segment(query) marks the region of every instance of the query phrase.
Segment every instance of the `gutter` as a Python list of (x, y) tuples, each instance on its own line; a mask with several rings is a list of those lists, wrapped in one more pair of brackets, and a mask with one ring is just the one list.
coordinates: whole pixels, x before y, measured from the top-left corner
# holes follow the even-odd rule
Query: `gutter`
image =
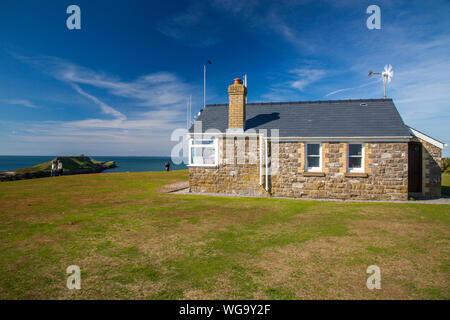
[[(277, 139), (280, 141), (339, 141), (363, 141), (370, 142), (368, 141), (380, 142), (384, 141), (393, 142), (406, 142), (410, 140), (412, 136), (347, 136), (337, 136), (332, 137), (328, 136), (318, 137), (298, 137), (300, 136), (281, 137), (273, 138), (268, 136), (266, 139)], [(218, 132), (216, 133), (189, 133), (189, 136), (221, 136), (226, 137), (227, 133)], [(253, 137), (258, 137), (262, 135), (259, 133), (247, 133), (233, 133), (232, 136), (234, 137), (238, 136)]]
[[(294, 141), (332, 141), (339, 142), (352, 141), (375, 142), (385, 142), (383, 141), (392, 142), (407, 142), (412, 138), (409, 136), (380, 136), (374, 137), (370, 137), (282, 137), (274, 138), (284, 142)], [(275, 139), (271, 137), (268, 137), (268, 139)]]

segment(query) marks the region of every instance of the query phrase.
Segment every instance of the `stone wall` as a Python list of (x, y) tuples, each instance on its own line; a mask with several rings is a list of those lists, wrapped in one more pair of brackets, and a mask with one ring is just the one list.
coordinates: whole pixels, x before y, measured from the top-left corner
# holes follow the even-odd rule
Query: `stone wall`
[(322, 143), (322, 173), (312, 173), (304, 171), (305, 153), (305, 143), (301, 142), (280, 143), (280, 169), (278, 174), (271, 176), (271, 192), (273, 196), (284, 196), (304, 198), (360, 199), (377, 200), (407, 200), (408, 196), (407, 184), (407, 153), (408, 147), (407, 143), (365, 143), (365, 157), (364, 161), (365, 173), (347, 173), (347, 144), (336, 142)]
[[(322, 143), (322, 173), (305, 172), (304, 166), (305, 158), (305, 142), (279, 142), (279, 165), (278, 172), (268, 177), (271, 196), (284, 197), (346, 199), (375, 200), (408, 200), (408, 143), (365, 143), (364, 161), (365, 173), (347, 173), (347, 143), (331, 142)], [(190, 167), (190, 188), (192, 192), (226, 193), (248, 195), (267, 195), (264, 187), (259, 185), (259, 143), (255, 143), (256, 149), (249, 148), (248, 139), (245, 143), (245, 150), (238, 150), (235, 140), (219, 141), (219, 165), (213, 168), (195, 167)], [(232, 147), (234, 157), (232, 161), (224, 156), (227, 145)], [(237, 155), (241, 156), (240, 162)]]
[[(247, 138), (243, 146), (235, 139), (220, 139), (218, 143), (219, 147), (219, 165), (216, 167), (189, 167), (189, 173), (190, 191), (204, 193), (218, 193), (237, 194), (253, 196), (255, 195), (262, 196), (268, 195), (262, 186), (259, 185), (259, 140), (256, 139), (252, 140), (252, 145)], [(233, 152), (226, 152), (227, 148)], [(246, 148), (242, 150), (239, 148)]]
[(416, 138), (422, 145), (422, 160), (423, 164), (422, 169), (422, 196), (428, 198), (433, 198), (441, 196), (441, 172), (442, 160), (441, 156), (442, 150), (439, 148), (421, 139)]

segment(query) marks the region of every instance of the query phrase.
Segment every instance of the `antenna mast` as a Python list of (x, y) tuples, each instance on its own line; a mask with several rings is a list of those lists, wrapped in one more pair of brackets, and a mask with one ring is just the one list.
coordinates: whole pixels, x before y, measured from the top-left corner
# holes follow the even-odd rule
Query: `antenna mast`
[(189, 115), (189, 99), (187, 99), (186, 112), (186, 126), (188, 130), (189, 128), (189, 120), (190, 122)]
[[(246, 74), (243, 76), (244, 80), (244, 85), (247, 89), (247, 74)], [(246, 99), (245, 103), (247, 103), (247, 97), (246, 95)]]

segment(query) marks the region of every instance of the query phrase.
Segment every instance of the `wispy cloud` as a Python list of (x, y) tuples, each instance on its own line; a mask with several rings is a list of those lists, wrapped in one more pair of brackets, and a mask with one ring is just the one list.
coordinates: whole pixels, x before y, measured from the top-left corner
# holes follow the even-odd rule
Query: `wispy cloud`
[[(174, 74), (166, 72), (158, 72), (144, 75), (133, 81), (124, 81), (117, 77), (94, 71), (59, 58), (53, 57), (18, 57), (21, 61), (31, 64), (53, 77), (70, 86), (76, 92), (98, 107), (105, 118), (98, 115), (82, 120), (28, 122), (26, 128), (14, 133), (14, 140), (20, 144), (27, 145), (36, 142), (53, 142), (61, 149), (67, 148), (67, 144), (71, 145), (80, 144), (77, 148), (86, 150), (98, 154), (106, 152), (112, 148), (119, 150), (117, 154), (140, 154), (155, 155), (168, 154), (172, 143), (167, 143), (173, 129), (185, 126), (186, 116), (185, 102), (188, 95), (194, 88), (180, 79)], [(121, 101), (113, 106), (98, 96), (101, 95), (110, 98), (119, 97)]]
[(207, 47), (215, 44), (220, 41), (219, 33), (221, 28), (219, 24), (208, 15), (207, 8), (204, 3), (198, 2), (191, 2), (185, 10), (160, 21), (156, 29), (163, 34), (169, 37), (182, 42), (188, 46), (197, 47)]
[(36, 105), (32, 102), (28, 100), (24, 99), (1, 99), (0, 101), (7, 104), (12, 105), (18, 105), (23, 106), (29, 108), (33, 108), (35, 109), (40, 107)]
[(326, 70), (318, 69), (308, 69), (304, 68), (302, 69), (295, 69), (290, 71), (290, 73), (295, 75), (294, 76), (298, 78), (290, 83), (291, 87), (301, 91), (306, 87), (311, 84), (323, 78), (326, 74)]
[(278, 75), (277, 77), (285, 80), (280, 81), (270, 87), (267, 93), (263, 94), (262, 97), (265, 100), (273, 101), (302, 100), (304, 91), (311, 85), (318, 82), (327, 75), (327, 71), (324, 69), (316, 68), (308, 65), (307, 67), (297, 68), (290, 70), (283, 74)]
[(281, 38), (294, 47), (311, 52), (315, 46), (299, 29), (287, 21), (287, 17), (295, 10), (300, 10), (308, 1), (289, 1), (280, 3), (275, 1), (252, 1), (230, 0), (215, 0), (207, 2), (190, 1), (187, 7), (183, 10), (171, 16), (162, 19), (157, 26), (158, 31), (167, 36), (183, 43), (188, 46), (205, 48), (214, 45), (221, 41), (229, 35), (227, 31), (227, 25), (231, 23), (239, 23), (242, 27), (242, 32), (257, 34), (268, 32)]
[(358, 86), (346, 88), (340, 89), (328, 93), (324, 96), (326, 97), (340, 93), (348, 91), (362, 88), (376, 84), (380, 84), (380, 81), (372, 81)]
[(87, 93), (83, 90), (77, 85), (72, 83), (72, 87), (80, 94), (92, 101), (96, 104), (100, 106), (101, 110), (104, 114), (108, 114), (111, 115), (118, 120), (123, 121), (124, 121), (128, 118), (125, 115), (106, 104), (94, 96)]
[(60, 58), (48, 56), (34, 57), (16, 56), (15, 57), (26, 63), (33, 65), (57, 79), (70, 83), (83, 84), (102, 89), (106, 89), (110, 94), (136, 101), (135, 106), (151, 107), (175, 104), (185, 100), (188, 91), (194, 89), (173, 74), (168, 72), (157, 72), (144, 75), (133, 81), (124, 81), (117, 77), (109, 75), (80, 66)]

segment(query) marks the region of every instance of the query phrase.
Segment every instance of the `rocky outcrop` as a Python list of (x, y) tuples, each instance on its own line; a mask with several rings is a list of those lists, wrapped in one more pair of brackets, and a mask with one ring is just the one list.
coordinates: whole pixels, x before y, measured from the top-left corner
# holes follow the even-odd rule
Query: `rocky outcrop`
[[(99, 173), (107, 169), (113, 168), (117, 167), (114, 161), (105, 162), (97, 161), (81, 154), (80, 156), (62, 157), (57, 157), (52, 161), (62, 161), (63, 165), (63, 175), (85, 174), (92, 173)], [(0, 181), (7, 181), (38, 178), (50, 177), (51, 169), (51, 161), (42, 163), (32, 167), (0, 172)]]

